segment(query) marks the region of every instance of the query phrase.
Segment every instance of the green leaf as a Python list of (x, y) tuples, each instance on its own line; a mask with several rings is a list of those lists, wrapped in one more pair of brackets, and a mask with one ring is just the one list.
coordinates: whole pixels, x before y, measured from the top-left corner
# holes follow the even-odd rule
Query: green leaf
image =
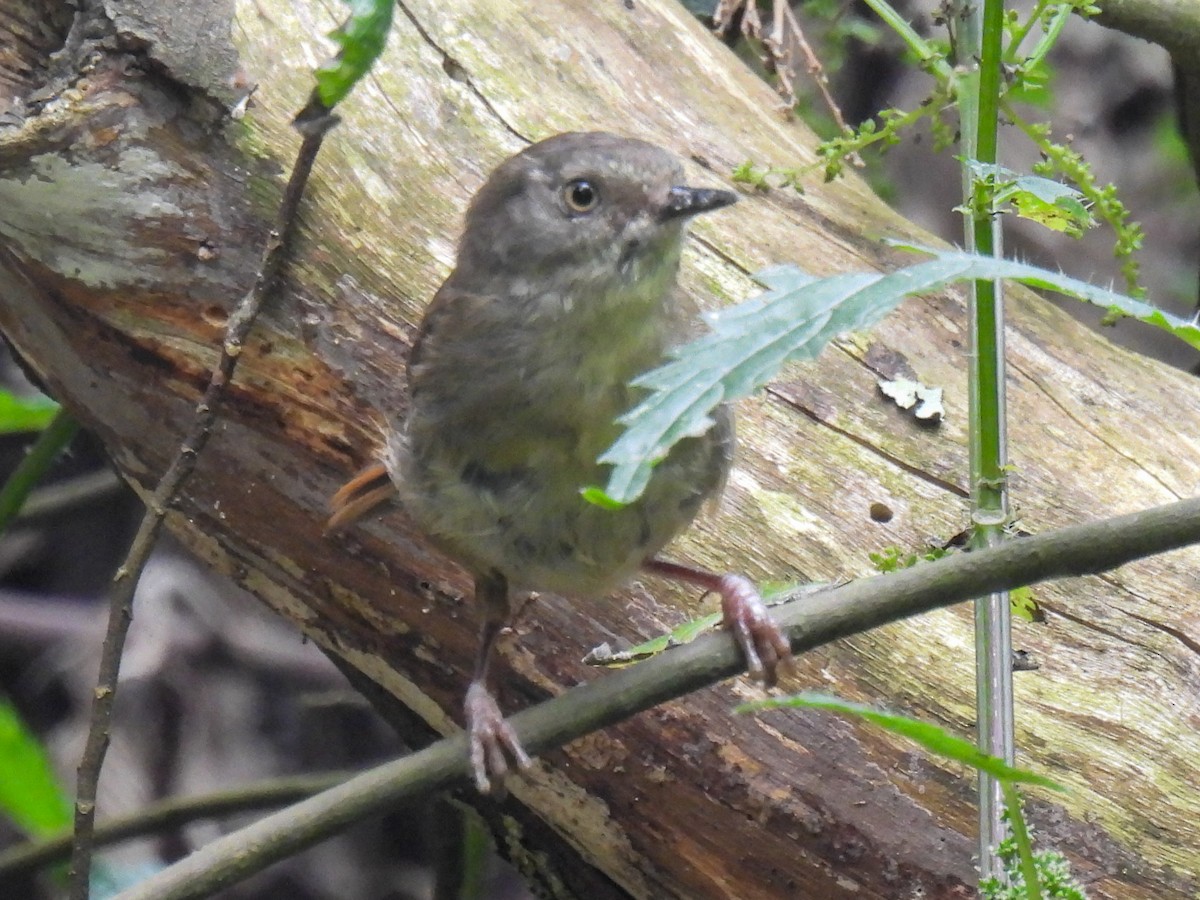
[(772, 379), (787, 362), (813, 358), (838, 334), (872, 327), (908, 295), (930, 292), (959, 281), (1011, 279), (1039, 288), (1060, 292), (1159, 327), (1200, 349), (1200, 326), (1133, 298), (1031, 265), (956, 251), (937, 251), (896, 242), (892, 245), (932, 255), (931, 259), (888, 273), (850, 273), (816, 279), (793, 266), (772, 267), (756, 277), (769, 291), (721, 312), (713, 321), (711, 333), (672, 351), (673, 359), (632, 382), (649, 390), (641, 403), (618, 420), (626, 429), (598, 460), (614, 466), (604, 492), (611, 503), (629, 504), (641, 495), (654, 467), (681, 438), (704, 433), (712, 424), (710, 413), (718, 404), (747, 396)]
[(767, 177), (769, 170), (765, 167), (756, 167), (750, 159), (733, 169), (731, 176), (732, 180), (736, 183), (746, 184), (760, 190), (768, 190), (770, 186), (767, 182)]
[(973, 744), (954, 735), (936, 725), (896, 714), (879, 711), (867, 706), (827, 695), (812, 693), (804, 693), (792, 697), (768, 699), (740, 705), (734, 709), (737, 713), (782, 708), (808, 708), (823, 709), (858, 717), (916, 742), (932, 753), (981, 770), (1006, 783), (1029, 783), (1061, 791), (1066, 789), (1044, 776), (1009, 765), (1002, 760), (984, 753)]
[(1043, 56), (1031, 64), (1024, 64), (1018, 67), (1016, 79), (1008, 90), (1005, 99), (1010, 102), (1027, 104), (1046, 110), (1050, 108), (1053, 97), (1053, 86), (1055, 71)]
[[(1060, 196), (1049, 202), (1037, 193), (1030, 191), (1020, 190), (1011, 197), (1012, 207), (1018, 217), (1037, 222), (1051, 230), (1065, 233), (1073, 237), (1080, 237), (1087, 228), (1094, 227), (1095, 221), (1086, 207), (1076, 196)], [(1046, 179), (1040, 179), (1047, 184), (1060, 184)], [(1059, 186), (1069, 190), (1064, 184)]]
[(1009, 591), (1010, 608), (1013, 615), (1031, 623), (1043, 623), (1046, 619), (1046, 613), (1034, 597), (1032, 587), (1024, 586)]
[(875, 569), (882, 574), (886, 574), (915, 566), (921, 562), (934, 561), (950, 554), (951, 550), (943, 547), (927, 546), (921, 553), (906, 551), (896, 546), (888, 546), (879, 551), (868, 552), (868, 557)]
[(340, 102), (369, 70), (384, 48), (392, 22), (394, 0), (345, 0), (351, 9), (349, 18), (329, 36), (341, 47), (336, 58), (316, 70), (317, 97), (328, 110)]
[(868, 553), (868, 557), (875, 569), (882, 574), (886, 574), (910, 567), (916, 563), (915, 554), (905, 555), (904, 551), (897, 546), (888, 546), (879, 551), (872, 551)]
[(20, 511), (31, 491), (42, 480), (60, 453), (68, 447), (78, 430), (78, 425), (66, 411), (59, 409), (47, 426), (43, 429), (21, 461), (0, 487), (0, 532), (4, 531)]
[[(584, 664), (608, 668), (621, 668), (656, 655), (672, 647), (689, 643), (701, 634), (720, 625), (722, 618), (722, 613), (714, 613), (695, 619), (686, 621), (667, 633), (645, 641), (625, 651), (614, 651), (607, 643), (594, 648), (584, 657)], [(768, 607), (824, 590), (831, 585), (827, 582), (815, 582), (800, 584), (793, 582), (769, 582), (760, 585), (760, 595)]]
[(580, 493), (585, 501), (605, 509), (614, 510), (620, 509), (627, 505), (617, 501), (612, 498), (599, 486), (591, 485), (581, 489)]
[(71, 826), (71, 808), (65, 794), (58, 783), (48, 759), (38, 740), (29, 732), (10, 703), (0, 700), (0, 810), (28, 835), (44, 836)]
[(722, 613), (714, 613), (692, 620), (688, 620), (668, 633), (643, 642), (625, 651), (614, 651), (606, 643), (592, 649), (584, 658), (584, 664), (607, 668), (623, 668), (656, 655), (671, 647), (689, 643), (702, 633), (719, 625), (722, 618)]
[(6, 390), (0, 390), (0, 433), (39, 431), (46, 427), (59, 409), (59, 405), (49, 398), (39, 394), (32, 397), (20, 397)]
[(1095, 221), (1085, 203), (1083, 193), (1061, 182), (1035, 175), (1020, 175), (1003, 167), (967, 160), (966, 165), (974, 179), (988, 183), (994, 187), (993, 202), (996, 209), (1002, 209), (1006, 203), (1019, 217), (1034, 221), (1052, 230), (1078, 237), (1087, 229), (1095, 226)]

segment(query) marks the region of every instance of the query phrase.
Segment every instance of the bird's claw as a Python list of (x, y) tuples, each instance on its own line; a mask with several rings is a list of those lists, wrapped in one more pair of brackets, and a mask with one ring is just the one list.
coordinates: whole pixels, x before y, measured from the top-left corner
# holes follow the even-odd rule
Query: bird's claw
[(510, 771), (509, 758), (522, 770), (532, 766), (532, 761), (522, 746), (514, 730), (504, 718), (495, 699), (482, 681), (473, 681), (468, 688), (465, 703), (471, 769), (478, 790), (485, 794), (501, 788), (503, 780)]
[(772, 618), (753, 584), (741, 575), (727, 574), (720, 577), (717, 588), (722, 600), (723, 623), (733, 634), (746, 659), (749, 675), (767, 686), (772, 686), (777, 682), (780, 667), (790, 662), (792, 655), (787, 639)]

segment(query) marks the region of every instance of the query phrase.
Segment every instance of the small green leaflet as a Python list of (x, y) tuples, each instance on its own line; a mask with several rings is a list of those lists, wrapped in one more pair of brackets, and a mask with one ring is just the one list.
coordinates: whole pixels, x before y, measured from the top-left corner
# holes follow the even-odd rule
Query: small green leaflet
[(940, 251), (895, 242), (894, 246), (930, 254), (932, 258), (890, 273), (848, 273), (817, 279), (792, 265), (771, 268), (756, 276), (769, 290), (715, 316), (710, 333), (673, 351), (674, 360), (637, 378), (633, 384), (649, 389), (641, 403), (618, 420), (626, 429), (598, 460), (613, 467), (604, 490), (605, 503), (624, 505), (638, 499), (649, 480), (653, 466), (682, 438), (704, 433), (712, 424), (710, 413), (718, 404), (747, 396), (771, 380), (786, 362), (814, 358), (836, 335), (872, 327), (908, 295), (930, 292), (960, 281), (1008, 279), (1071, 296), (1161, 328), (1200, 349), (1200, 329), (1195, 321), (1182, 319), (1133, 298), (1051, 271), (1018, 262), (955, 251)]
[(1032, 64), (1024, 63), (1020, 66), (1023, 77), (1016, 79), (1016, 83), (1010, 85), (1004, 100), (1013, 103), (1028, 104), (1048, 111), (1053, 96), (1052, 87), (1056, 74), (1045, 58), (1041, 57)]
[(38, 741), (27, 729), (10, 703), (0, 701), (0, 811), (29, 836), (45, 836), (69, 827), (72, 821), (69, 803), (55, 776), (46, 754)]
[(1023, 586), (1009, 591), (1010, 609), (1013, 615), (1031, 623), (1043, 623), (1046, 619), (1046, 613), (1034, 596), (1032, 588), (1028, 586)]
[(351, 9), (349, 18), (329, 36), (341, 47), (336, 58), (316, 70), (317, 96), (325, 108), (330, 109), (342, 100), (369, 70), (384, 48), (392, 23), (394, 0), (345, 0)]
[(767, 699), (737, 706), (735, 712), (759, 712), (764, 710), (782, 708), (808, 708), (823, 709), (858, 717), (916, 742), (932, 753), (981, 770), (1004, 782), (1033, 784), (1061, 791), (1066, 789), (1047, 777), (1009, 765), (1002, 760), (984, 753), (973, 744), (955, 736), (936, 725), (896, 714), (879, 711), (865, 705), (826, 695), (806, 692), (792, 697)]
[(868, 557), (875, 569), (882, 574), (899, 571), (903, 569), (910, 568), (921, 562), (934, 561), (950, 554), (952, 550), (943, 547), (929, 546), (919, 553), (915, 552), (907, 552), (896, 546), (890, 546), (876, 552), (869, 552)]
[(583, 664), (607, 668), (623, 668), (656, 655), (671, 647), (689, 643), (702, 633), (719, 625), (722, 617), (720, 613), (715, 613), (696, 619), (687, 621), (668, 633), (644, 642), (625, 651), (614, 651), (607, 643), (599, 645), (587, 653), (583, 659)]
[(39, 431), (45, 428), (59, 410), (58, 403), (40, 394), (33, 397), (20, 397), (6, 390), (0, 390), (0, 433)]
[(623, 508), (625, 504), (612, 500), (601, 487), (595, 485), (591, 485), (581, 489), (579, 494), (589, 503), (607, 509), (614, 510)]

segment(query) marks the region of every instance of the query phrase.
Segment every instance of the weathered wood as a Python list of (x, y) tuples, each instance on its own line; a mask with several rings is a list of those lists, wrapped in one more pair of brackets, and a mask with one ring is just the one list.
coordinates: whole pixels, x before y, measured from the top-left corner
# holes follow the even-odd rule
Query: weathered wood
[[(377, 452), (386, 423), (403, 415), (403, 361), (415, 320), (450, 266), (461, 210), (490, 167), (529, 141), (566, 129), (609, 128), (664, 144), (688, 160), (692, 181), (717, 185), (742, 161), (794, 166), (813, 159), (811, 134), (778, 114), (774, 95), (672, 0), (570, 4), (476, 0), (405, 0), (381, 68), (353, 96), (319, 163), (285, 297), (256, 328), (214, 438), (169, 526), (188, 544), (443, 732), (456, 721), (476, 637), (466, 578), (394, 515), (332, 540), (321, 535), (325, 500), (340, 480)], [(308, 70), (328, 53), (329, 9), (314, 3), (241, 1), (232, 30), (246, 81), (260, 86), (245, 120), (225, 120), (218, 101), (230, 92), (227, 67), (182, 64), (170, 30), (131, 15), (94, 49), (86, 76), (64, 84), (47, 58), (65, 40), (70, 17), (30, 0), (16, 0), (0, 18), (0, 329), (54, 393), (102, 437), (125, 476), (144, 490), (164, 467), (214, 355), (225, 315), (250, 281), (294, 138), (286, 123), (309, 89)], [(730, 705), (758, 692), (741, 680), (664, 707), (552, 754), (513, 792), (625, 891), (640, 897), (956, 897), (970, 894), (975, 824), (971, 776), (870, 728), (815, 713), (734, 718)], [(721, 513), (680, 540), (677, 555), (765, 579), (841, 579), (869, 572), (868, 551), (956, 533), (965, 520), (965, 310), (955, 293), (908, 302), (871, 335), (846, 338), (813, 365), (795, 367), (739, 411), (742, 452)], [(1042, 666), (1017, 678), (1021, 761), (1072, 787), (1072, 794), (1035, 800), (1034, 824), (1069, 855), (1096, 898), (1186, 897), (1200, 889), (1200, 800), (1193, 762), (1200, 757), (1200, 614), (1194, 601), (1200, 556), (1190, 550), (1038, 592), (1049, 624), (1017, 627), (1017, 640)], [(1200, 480), (1200, 392), (1191, 378), (1113, 347), (1032, 296), (1014, 293), (1010, 334), (1014, 487), (1024, 525), (1038, 529), (1128, 511), (1188, 494)], [(769, 263), (792, 260), (820, 274), (889, 264), (877, 236), (916, 233), (852, 179), (827, 187), (814, 182), (804, 196), (777, 190), (697, 222), (686, 259), (685, 284), (706, 304), (740, 299), (753, 290), (748, 274)], [(965, 734), (973, 727), (972, 618), (965, 606), (880, 630), (806, 656), (786, 688), (819, 688), (939, 721)], [(577, 661), (595, 643), (651, 636), (699, 610), (701, 599), (654, 582), (584, 606), (543, 596), (501, 648), (502, 702), (512, 709), (596, 676)], [(905, 370), (945, 389), (949, 418), (939, 430), (920, 429), (878, 395), (875, 379)], [(225, 59), (211, 27), (197, 52)], [(873, 501), (895, 511), (887, 525), (870, 518)]]

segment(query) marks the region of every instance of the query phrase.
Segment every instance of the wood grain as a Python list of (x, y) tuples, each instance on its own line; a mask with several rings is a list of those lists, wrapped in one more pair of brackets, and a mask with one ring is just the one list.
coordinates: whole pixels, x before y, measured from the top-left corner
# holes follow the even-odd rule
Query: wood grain
[[(340, 112), (344, 119), (319, 161), (285, 295), (256, 328), (213, 440), (169, 525), (190, 546), (443, 732), (455, 727), (476, 634), (464, 575), (427, 546), (397, 513), (331, 540), (321, 533), (326, 499), (340, 481), (378, 452), (385, 429), (404, 415), (403, 365), (414, 323), (450, 266), (462, 209), (488, 170), (527, 142), (567, 129), (610, 129), (667, 145), (687, 161), (691, 183), (721, 186), (742, 161), (792, 167), (814, 160), (812, 134), (779, 112), (774, 94), (672, 0), (601, 3), (404, 0), (383, 62)], [(46, 59), (65, 25), (31, 0), (0, 16), (0, 40), (41, 29), (0, 61), (0, 243), (0, 328), (49, 389), (103, 439), (124, 475), (144, 490), (164, 468), (215, 352), (225, 314), (249, 282), (295, 139), (286, 123), (309, 89), (307, 70), (324, 57), (339, 5), (263, 0), (240, 2), (230, 30), (245, 81), (259, 85), (245, 120), (222, 116), (219, 85), (192, 84), (161, 60), (177, 59), (126, 33), (101, 47), (83, 79), (55, 80)], [(736, 718), (729, 709), (758, 690), (738, 680), (668, 705), (552, 754), (514, 794), (627, 893), (639, 897), (968, 897), (974, 880), (973, 776), (865, 726), (813, 712)], [(851, 578), (871, 571), (868, 552), (948, 537), (965, 526), (965, 308), (955, 292), (908, 301), (871, 334), (845, 337), (813, 364), (793, 367), (738, 411), (742, 451), (720, 514), (697, 525), (674, 548), (678, 557), (768, 580)], [(1107, 574), (1038, 589), (1048, 624), (1016, 627), (1016, 640), (1042, 667), (1017, 676), (1020, 762), (1072, 787), (1068, 796), (1033, 796), (1034, 825), (1068, 855), (1096, 898), (1192, 897), (1200, 887), (1200, 801), (1194, 767), (1200, 752), (1200, 638), (1195, 551), (1181, 551)], [(1023, 524), (1035, 531), (1132, 510), (1190, 494), (1200, 479), (1200, 393), (1192, 378), (1118, 349), (1028, 293), (1012, 292), (1009, 334), (1014, 490)], [(877, 242), (886, 233), (929, 241), (851, 178), (828, 187), (813, 179), (805, 193), (752, 194), (726, 213), (698, 221), (685, 257), (685, 284), (703, 305), (735, 302), (754, 290), (748, 274), (770, 263), (792, 261), (818, 274), (895, 265), (902, 259)], [(879, 630), (804, 657), (787, 689), (816, 688), (935, 720), (966, 736), (973, 730), (972, 620), (965, 606)], [(638, 642), (707, 607), (699, 597), (649, 581), (588, 605), (541, 596), (501, 647), (502, 703), (513, 710), (595, 677), (578, 660), (600, 641)], [(877, 393), (876, 380), (905, 371), (945, 390), (948, 419), (937, 429), (920, 428)], [(872, 502), (895, 512), (886, 525), (870, 518)]]

